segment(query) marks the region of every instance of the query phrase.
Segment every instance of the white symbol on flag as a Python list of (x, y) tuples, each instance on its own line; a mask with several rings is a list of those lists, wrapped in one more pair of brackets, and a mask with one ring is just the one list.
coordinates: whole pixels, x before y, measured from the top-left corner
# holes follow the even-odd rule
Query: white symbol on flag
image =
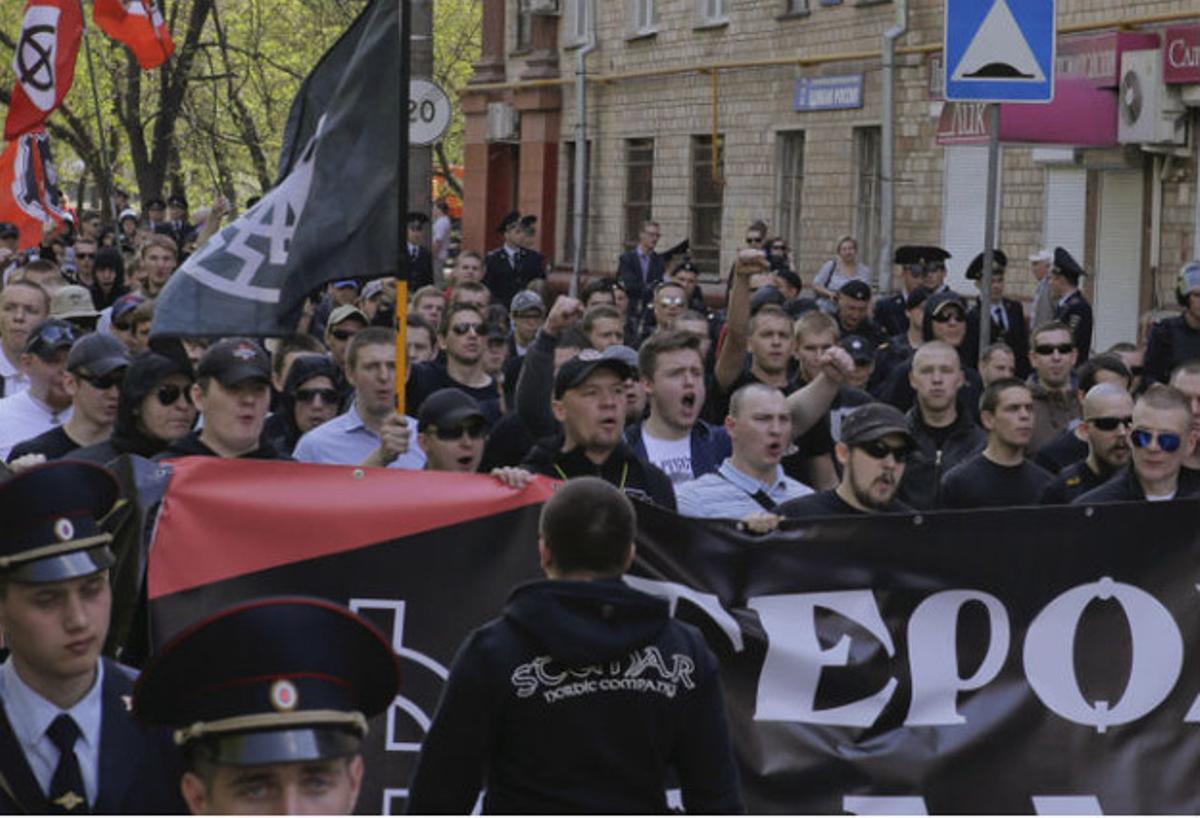
[(1045, 75), (1005, 0), (996, 0), (992, 6), (950, 78), (955, 81), (968, 81), (1045, 82)]
[(56, 63), (60, 9), (48, 6), (34, 6), (29, 8), (24, 18), (21, 37), (14, 55), (13, 68), (22, 88), (29, 99), (39, 110), (45, 112), (54, 109), (57, 93)]

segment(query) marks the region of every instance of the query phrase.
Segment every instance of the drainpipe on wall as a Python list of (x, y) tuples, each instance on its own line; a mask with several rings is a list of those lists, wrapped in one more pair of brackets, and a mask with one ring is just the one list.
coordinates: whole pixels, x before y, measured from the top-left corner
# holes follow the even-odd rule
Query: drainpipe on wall
[(896, 0), (896, 24), (884, 32), (882, 56), (882, 102), (883, 106), (881, 158), (881, 244), (877, 261), (877, 279), (879, 291), (883, 293), (891, 292), (892, 286), (892, 266), (894, 235), (895, 192), (894, 185), (895, 161), (895, 100), (894, 93), (896, 42), (907, 30), (907, 0)]
[(574, 204), (574, 222), (572, 226), (574, 246), (573, 268), (569, 288), (569, 295), (574, 298), (578, 295), (580, 277), (584, 268), (586, 232), (585, 194), (587, 187), (588, 149), (586, 121), (587, 99), (587, 57), (597, 46), (596, 28), (597, 24), (595, 0), (587, 0), (587, 12), (589, 16), (588, 41), (577, 51), (576, 96), (576, 132), (573, 200)]

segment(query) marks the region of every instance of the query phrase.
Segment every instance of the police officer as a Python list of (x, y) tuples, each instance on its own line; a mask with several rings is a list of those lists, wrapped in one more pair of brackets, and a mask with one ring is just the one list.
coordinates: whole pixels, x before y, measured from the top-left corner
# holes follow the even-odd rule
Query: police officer
[(430, 218), (422, 212), (413, 211), (406, 214), (406, 247), (409, 258), (409, 278), (411, 291), (415, 292), (422, 287), (435, 284), (432, 255), (425, 245), (425, 228)]
[(902, 290), (877, 300), (874, 312), (874, 320), (888, 335), (893, 336), (905, 333), (909, 327), (907, 298), (919, 286), (928, 286), (927, 277), (930, 271), (939, 264), (944, 269), (946, 259), (952, 256), (940, 247), (904, 245), (896, 249), (893, 262), (899, 266), (903, 284)]
[(1178, 276), (1175, 293), (1177, 301), (1183, 310), (1180, 315), (1166, 319), (1155, 325), (1150, 334), (1144, 361), (1144, 374), (1148, 381), (1166, 383), (1173, 369), (1180, 364), (1200, 357), (1200, 261), (1192, 261), (1182, 267)]
[(99, 655), (107, 637), (112, 601), (108, 570), (116, 563), (108, 544), (112, 539), (96, 522), (111, 511), (120, 495), (117, 480), (105, 468), (89, 463), (58, 461), (29, 469), (0, 486), (0, 624), (11, 652), (0, 671), (0, 814), (177, 813), (183, 809), (173, 777), (178, 774), (177, 757), (164, 732), (148, 729), (133, 720), (127, 703), (133, 687), (133, 671)]
[(497, 228), (504, 241), (500, 247), (488, 253), (485, 259), (485, 271), (482, 283), (486, 286), (491, 294), (493, 303), (508, 305), (518, 291), (525, 288), (532, 280), (545, 277), (544, 260), (540, 253), (523, 248), (525, 225), (518, 211), (513, 211), (506, 215)]
[(858, 279), (851, 279), (839, 289), (835, 297), (839, 335), (843, 337), (854, 334), (865, 340), (871, 347), (872, 351), (887, 341), (887, 334), (869, 317), (869, 304), (872, 294), (870, 285)]
[(1093, 315), (1091, 306), (1078, 289), (1079, 279), (1087, 274), (1066, 249), (1057, 246), (1054, 251), (1054, 260), (1051, 272), (1051, 293), (1055, 300), (1055, 309), (1054, 318), (1070, 327), (1078, 354), (1078, 363), (1083, 363), (1089, 356), (1093, 325)]
[(188, 808), (195, 814), (351, 814), (363, 777), (362, 739), (367, 734), (367, 719), (388, 709), (399, 689), (399, 664), (388, 640), (367, 622), (346, 609), (322, 600), (290, 597), (248, 600), (190, 627), (166, 644), (140, 677), (133, 698), (133, 712), (144, 722), (175, 727), (175, 742), (182, 747), (186, 769), (178, 781)]
[[(1003, 296), (1005, 277), (1008, 259), (1003, 250), (996, 248), (993, 252), (993, 268), (990, 298), (991, 319), (989, 340), (983, 346), (1002, 341), (1013, 350), (1017, 378), (1027, 378), (1030, 372), (1028, 327), (1022, 304), (1018, 301)], [(974, 299), (967, 317), (967, 338), (964, 344), (964, 356), (970, 363), (977, 361), (980, 347), (979, 334), (979, 322), (980, 299)], [(966, 271), (966, 278), (978, 282), (982, 276), (984, 254), (980, 253), (972, 261)]]

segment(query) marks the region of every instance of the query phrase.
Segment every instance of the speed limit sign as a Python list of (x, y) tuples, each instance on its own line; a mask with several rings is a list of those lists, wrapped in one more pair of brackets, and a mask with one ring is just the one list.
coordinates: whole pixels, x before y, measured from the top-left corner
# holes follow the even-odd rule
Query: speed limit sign
[(410, 96), (408, 102), (409, 124), (409, 143), (413, 145), (429, 145), (441, 138), (449, 124), (451, 116), (451, 104), (448, 96), (440, 87), (426, 79), (412, 79), (410, 83)]

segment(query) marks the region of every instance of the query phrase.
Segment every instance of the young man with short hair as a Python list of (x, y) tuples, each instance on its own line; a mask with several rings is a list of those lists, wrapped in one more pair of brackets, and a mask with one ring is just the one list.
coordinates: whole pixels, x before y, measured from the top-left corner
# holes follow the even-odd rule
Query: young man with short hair
[(1200, 486), (1194, 478), (1184, 478), (1183, 463), (1187, 453), (1193, 450), (1197, 438), (1192, 426), (1192, 415), (1188, 399), (1175, 388), (1155, 383), (1138, 398), (1134, 406), (1130, 432), (1131, 462), (1100, 486), (1077, 497), (1072, 503), (1082, 505), (1128, 501), (1162, 501), (1200, 495)]
[(871, 403), (852, 410), (843, 420), (840, 439), (835, 448), (835, 454), (842, 467), (842, 477), (836, 488), (789, 501), (780, 507), (779, 513), (786, 518), (799, 518), (912, 511), (909, 507), (896, 499), (908, 458), (916, 445), (903, 414), (887, 404)]
[(17, 280), (9, 283), (0, 290), (0, 398), (10, 397), (29, 387), (29, 380), (21, 370), (20, 359), (31, 330), (49, 317), (50, 297), (43, 288), (33, 282)]
[(1034, 371), (1029, 380), (1034, 400), (1034, 433), (1029, 445), (1030, 452), (1035, 452), (1069, 427), (1080, 415), (1079, 398), (1072, 382), (1072, 373), (1079, 355), (1069, 326), (1056, 321), (1037, 328), (1032, 336), (1029, 358)]
[(500, 389), (495, 380), (484, 368), (484, 351), (486, 329), (483, 316), (476, 307), (467, 305), (452, 305), (444, 315), (438, 331), (438, 345), (445, 354), (445, 363), (434, 361), (415, 364), (410, 367), (407, 384), (406, 404), (410, 411), (419, 412), (422, 403), (428, 395), (437, 390), (452, 387), (462, 390), (478, 401), (490, 423), (494, 423), (501, 416)]
[(619, 311), (613, 306), (601, 304), (590, 308), (585, 312), (581, 324), (581, 328), (593, 348), (601, 352), (609, 346), (624, 344), (624, 321)]
[(1112, 383), (1098, 383), (1088, 391), (1083, 402), (1083, 419), (1073, 432), (1087, 445), (1086, 457), (1062, 470), (1042, 493), (1041, 504), (1068, 504), (1077, 497), (1103, 484), (1129, 462), (1131, 452), (1128, 437), (1133, 421), (1132, 414), (1135, 403), (1127, 390)]
[(1003, 340), (987, 346), (982, 353), (979, 373), (985, 387), (1000, 379), (1016, 377), (1015, 358), (1013, 351)]
[(395, 411), (395, 331), (381, 327), (368, 327), (357, 334), (351, 341), (347, 350), (347, 375), (354, 390), (354, 400), (345, 412), (302, 436), (296, 446), (294, 456), (298, 461), (395, 468), (422, 469), (427, 459), (413, 438), (417, 420)]
[(28, 335), (20, 359), (21, 367), (29, 382), (29, 388), (0, 400), (0, 460), (7, 460), (13, 446), (41, 434), (70, 420), (72, 399), (64, 385), (64, 375), (70, 348), (79, 337), (76, 331), (69, 323), (56, 319), (49, 319), (38, 324)]
[(143, 294), (151, 300), (157, 297), (178, 265), (178, 244), (169, 236), (156, 233), (146, 237), (141, 249), (140, 258), (142, 268), (147, 273)]
[(1035, 505), (1052, 479), (1050, 474), (1026, 458), (1025, 454), (1033, 429), (1033, 399), (1029, 386), (1015, 378), (995, 382), (985, 390), (980, 402), (980, 417), (982, 425), (988, 432), (988, 442), (983, 451), (950, 470), (942, 479), (942, 504), (944, 508), (963, 509)]

